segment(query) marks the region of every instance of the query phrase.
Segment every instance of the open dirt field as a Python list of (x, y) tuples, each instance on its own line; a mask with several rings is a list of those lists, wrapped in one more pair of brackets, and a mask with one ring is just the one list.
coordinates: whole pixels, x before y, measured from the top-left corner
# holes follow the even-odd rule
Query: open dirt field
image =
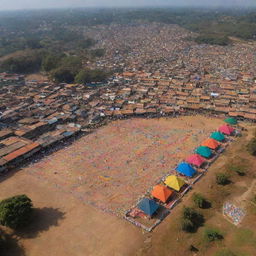
[(220, 122), (216, 120), (211, 120), (200, 117), (193, 119), (188, 117), (177, 119), (164, 119), (158, 120), (140, 119), (126, 120), (113, 122), (105, 127), (101, 128), (94, 133), (82, 138), (69, 147), (58, 152), (23, 170), (29, 175), (35, 176), (40, 180), (47, 180), (50, 186), (58, 187), (61, 190), (70, 194), (84, 202), (92, 205), (105, 211), (114, 213), (121, 216), (135, 203), (137, 199), (147, 191), (152, 186), (156, 184), (159, 179), (173, 168), (182, 160), (191, 153), (194, 148), (200, 144), (211, 132), (217, 128)]
[[(223, 122), (219, 119), (194, 116), (171, 119), (138, 119), (115, 121), (91, 134), (78, 140), (68, 147), (60, 150), (48, 156), (36, 163), (30, 165), (2, 180), (1, 185), (1, 199), (12, 195), (24, 193), (31, 197), (38, 212), (38, 224), (32, 229), (28, 231), (29, 237), (22, 237), (21, 241), (26, 251), (28, 256), (43, 255), (129, 255), (140, 247), (143, 240), (142, 231), (124, 220), (113, 216), (122, 214), (127, 209), (165, 174), (179, 162), (187, 156)], [(113, 214), (105, 214), (106, 211)]]

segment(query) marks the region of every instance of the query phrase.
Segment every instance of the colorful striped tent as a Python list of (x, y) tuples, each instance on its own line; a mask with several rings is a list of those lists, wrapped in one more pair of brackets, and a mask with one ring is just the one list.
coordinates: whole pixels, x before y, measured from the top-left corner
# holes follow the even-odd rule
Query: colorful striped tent
[(192, 154), (194, 155), (190, 155), (186, 160), (186, 162), (187, 162), (198, 167), (200, 167), (205, 161), (205, 159), (201, 156), (198, 154)]
[(211, 138), (206, 139), (205, 141), (203, 141), (201, 145), (204, 146), (208, 147), (209, 148), (214, 150), (218, 148), (220, 144), (215, 140)]
[(153, 189), (151, 193), (154, 198), (158, 199), (163, 202), (165, 203), (170, 197), (173, 193), (174, 192), (165, 186), (163, 185), (156, 185)]
[(180, 190), (183, 186), (185, 183), (185, 181), (181, 178), (174, 175), (171, 175), (166, 178), (164, 183), (169, 187), (177, 191), (181, 191)]
[(230, 126), (226, 124), (221, 126), (220, 125), (219, 130), (220, 132), (226, 135), (232, 135), (233, 131), (234, 133), (234, 128), (233, 128)]
[(203, 157), (208, 158), (210, 158), (212, 156), (212, 152), (211, 151), (208, 147), (202, 146), (198, 147), (195, 151), (195, 152)]
[(185, 162), (182, 162), (177, 166), (176, 171), (188, 177), (193, 177), (196, 172), (196, 171), (192, 166)]
[(217, 131), (215, 132), (213, 132), (210, 137), (211, 138), (216, 140), (217, 141), (221, 142), (225, 140), (225, 137), (221, 132)]
[(144, 198), (139, 202), (138, 207), (141, 210), (146, 214), (150, 216), (151, 216), (156, 212), (159, 207), (159, 204), (158, 204), (153, 200), (146, 198)]

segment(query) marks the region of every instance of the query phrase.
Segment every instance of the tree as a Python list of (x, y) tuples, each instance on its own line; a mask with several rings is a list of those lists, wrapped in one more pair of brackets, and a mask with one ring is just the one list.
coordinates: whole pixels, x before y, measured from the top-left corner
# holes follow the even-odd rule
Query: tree
[(79, 73), (77, 72), (81, 69), (82, 65), (82, 62), (80, 57), (74, 56), (66, 56), (62, 58), (60, 62), (60, 67), (64, 67), (69, 69), (74, 73)]
[(188, 207), (185, 207), (183, 210), (181, 222), (182, 231), (183, 230), (187, 232), (192, 232), (196, 231), (198, 227), (202, 225), (204, 223), (204, 219), (203, 215), (202, 215), (196, 211), (192, 208)]
[(74, 73), (68, 68), (64, 67), (60, 67), (52, 71), (51, 76), (55, 81), (61, 83), (61, 82), (70, 83), (74, 82)]
[(48, 55), (44, 57), (42, 61), (42, 67), (41, 65), (42, 70), (46, 71), (47, 72), (48, 72), (58, 67), (59, 63), (60, 63), (61, 57), (59, 56), (52, 55)]
[(1, 70), (9, 72), (18, 73), (29, 73), (38, 71), (40, 69), (42, 60), (42, 52), (34, 50), (28, 50), (20, 55), (13, 57), (8, 58), (1, 63)]
[(103, 49), (96, 49), (91, 51), (91, 55), (94, 57), (103, 57), (105, 54), (105, 50)]
[(14, 229), (21, 227), (22, 227), (28, 224), (30, 220), (32, 211), (32, 202), (30, 198), (29, 198), (25, 195), (19, 195), (17, 196), (11, 197), (1, 201), (0, 204), (0, 221), (1, 225), (7, 226)]
[(219, 185), (225, 185), (229, 184), (230, 180), (229, 179), (229, 175), (228, 175), (224, 173), (219, 173), (217, 174), (216, 175), (216, 183)]
[(76, 75), (75, 80), (76, 83), (84, 84), (94, 82), (102, 82), (107, 79), (108, 73), (98, 69), (93, 70), (87, 69), (83, 69)]
[(207, 44), (218, 45), (225, 46), (231, 43), (231, 42), (227, 36), (221, 36), (214, 34), (202, 34), (195, 38), (195, 41), (200, 44)]
[(33, 49), (37, 49), (42, 48), (41, 43), (40, 45), (40, 40), (39, 40), (35, 38), (28, 38), (26, 41), (26, 43), (27, 47)]

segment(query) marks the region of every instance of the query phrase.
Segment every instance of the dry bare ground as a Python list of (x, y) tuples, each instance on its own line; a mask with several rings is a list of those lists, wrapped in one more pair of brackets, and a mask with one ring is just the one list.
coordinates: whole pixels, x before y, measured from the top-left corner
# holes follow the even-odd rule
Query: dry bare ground
[[(187, 250), (188, 245), (193, 244), (202, 249), (202, 256), (208, 249), (201, 242), (200, 238), (187, 235), (180, 231), (178, 220), (183, 205), (190, 202), (191, 192), (179, 206), (175, 208), (172, 214), (167, 217), (153, 233), (145, 233), (124, 220), (102, 211), (66, 190), (59, 189), (66, 177), (73, 182), (73, 177), (67, 174), (65, 165), (70, 168), (70, 173), (77, 168), (82, 168), (82, 161), (88, 161), (87, 157), (79, 159), (80, 164), (72, 166), (76, 159), (69, 163), (70, 159), (65, 159), (69, 152), (74, 154), (75, 150), (79, 151), (84, 147), (93, 148), (98, 144), (100, 148), (108, 145), (112, 148), (117, 146), (105, 140), (109, 137), (108, 133), (104, 138), (104, 131), (110, 132), (112, 123), (94, 133), (80, 139), (68, 148), (62, 149), (37, 163), (28, 166), (16, 172), (12, 172), (6, 177), (2, 177), (0, 185), (1, 190), (0, 199), (19, 194), (26, 194), (33, 200), (35, 208), (34, 219), (31, 225), (21, 232), (13, 234), (19, 240), (18, 244), (23, 247), (27, 256), (43, 256), (54, 255), (58, 256), (111, 255), (160, 255), (183, 256), (190, 255)], [(169, 125), (171, 129), (181, 129), (196, 130), (201, 129), (208, 136), (209, 132), (217, 128), (222, 121), (218, 119), (197, 116), (172, 119), (149, 120), (143, 121), (146, 126), (142, 130), (147, 133), (153, 127), (164, 130)], [(216, 200), (215, 206), (207, 211), (208, 223), (219, 223), (233, 229), (224, 220), (216, 218), (216, 213), (221, 203), (221, 196), (228, 191), (216, 190), (212, 185), (215, 173), (221, 169), (224, 163), (233, 153), (228, 151), (215, 162), (208, 174), (197, 185), (195, 191), (209, 191), (208, 197)], [(15, 256), (22, 255), (21, 251), (14, 249), (6, 253), (7, 256)], [(186, 145), (191, 151), (199, 141), (192, 139)], [(100, 192), (105, 185), (99, 182), (98, 175), (94, 180)], [(129, 169), (129, 163), (125, 159), (127, 165), (121, 165), (128, 169), (119, 170), (124, 172)], [(107, 160), (104, 164), (111, 169), (111, 161)], [(48, 175), (40, 178), (36, 174), (43, 172)], [(138, 134), (136, 134), (138, 144), (143, 142)], [(115, 130), (117, 136), (122, 127), (118, 126)], [(152, 153), (150, 160), (154, 159), (154, 151), (146, 151)], [(118, 144), (123, 142), (122, 137), (119, 136)], [(58, 166), (62, 160), (63, 170)], [(246, 185), (251, 176), (245, 178)], [(129, 151), (120, 153), (129, 155)], [(80, 185), (79, 192), (84, 188)], [(110, 137), (115, 137), (115, 132)], [(161, 142), (161, 137), (156, 139)], [(11, 230), (6, 230), (11, 235)], [(129, 136), (131, 130), (127, 130)], [(90, 183), (93, 189), (94, 183)], [(107, 182), (109, 177), (105, 177)]]

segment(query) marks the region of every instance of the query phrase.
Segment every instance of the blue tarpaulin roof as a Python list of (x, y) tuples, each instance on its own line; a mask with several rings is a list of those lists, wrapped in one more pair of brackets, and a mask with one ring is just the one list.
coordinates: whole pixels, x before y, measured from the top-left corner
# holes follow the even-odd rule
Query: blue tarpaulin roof
[(159, 205), (153, 200), (147, 198), (143, 198), (138, 205), (138, 208), (144, 212), (146, 214), (150, 216), (152, 216), (156, 211), (159, 207)]
[(183, 163), (180, 163), (176, 169), (178, 172), (186, 176), (191, 177), (196, 173), (196, 171), (192, 166), (185, 162), (181, 162)]

